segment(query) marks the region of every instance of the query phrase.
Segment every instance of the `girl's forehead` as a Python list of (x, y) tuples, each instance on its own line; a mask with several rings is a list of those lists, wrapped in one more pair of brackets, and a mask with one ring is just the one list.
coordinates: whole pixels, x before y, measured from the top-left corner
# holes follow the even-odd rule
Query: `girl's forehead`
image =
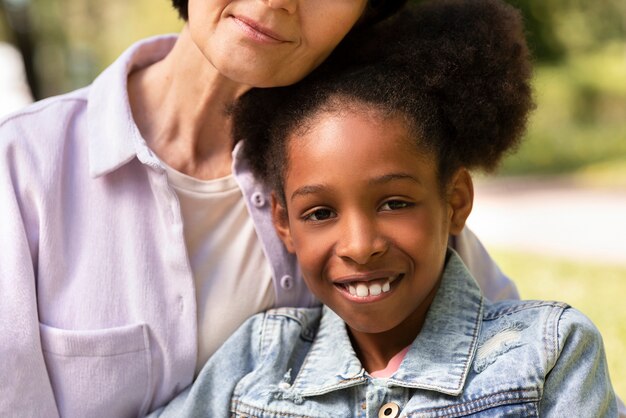
[[(324, 145), (323, 150), (332, 154), (334, 150), (333, 144), (343, 142), (353, 142), (355, 147), (374, 146), (380, 142), (377, 146), (387, 148), (391, 145), (402, 148), (415, 156), (423, 156), (427, 151), (419, 134), (407, 116), (400, 113), (378, 108), (370, 104), (351, 102), (346, 102), (335, 106), (329, 106), (313, 113), (302, 123), (297, 125), (294, 131), (288, 135), (288, 149), (311, 146), (318, 149)], [(369, 143), (365, 144), (366, 139)]]
[(289, 135), (290, 139), (306, 136), (309, 131), (314, 130), (328, 123), (329, 120), (347, 120), (355, 118), (361, 118), (369, 124), (373, 126), (386, 125), (403, 126), (407, 133), (414, 131), (414, 124), (409, 117), (400, 112), (395, 109), (388, 108), (383, 105), (368, 103), (345, 97), (330, 97), (325, 103), (319, 105), (318, 108), (308, 112), (294, 125), (294, 129)]
[(376, 112), (363, 112), (350, 109), (343, 109), (336, 111), (319, 113), (310, 122), (306, 128), (292, 135), (288, 146), (289, 166), (313, 164), (319, 167), (335, 166), (337, 168), (351, 167), (355, 169), (363, 168), (372, 171), (382, 166), (386, 169), (396, 166), (409, 167), (419, 165), (425, 160), (433, 160), (432, 155), (426, 151), (404, 118)]

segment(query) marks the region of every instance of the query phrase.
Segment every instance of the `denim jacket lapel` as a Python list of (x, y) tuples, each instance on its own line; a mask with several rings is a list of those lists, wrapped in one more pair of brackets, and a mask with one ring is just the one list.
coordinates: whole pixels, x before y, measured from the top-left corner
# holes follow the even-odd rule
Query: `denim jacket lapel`
[(440, 287), (428, 313), (423, 328), (410, 349), (397, 372), (391, 377), (390, 382), (402, 386), (436, 391), (451, 395), (459, 395), (462, 391), (476, 351), (483, 313), (483, 297), (478, 286), (456, 253), (450, 250), (448, 259)]
[(325, 305), (317, 336), (292, 386), (293, 391), (304, 397), (320, 395), (360, 384), (367, 381), (364, 370), (354, 351), (349, 338), (344, 321)]

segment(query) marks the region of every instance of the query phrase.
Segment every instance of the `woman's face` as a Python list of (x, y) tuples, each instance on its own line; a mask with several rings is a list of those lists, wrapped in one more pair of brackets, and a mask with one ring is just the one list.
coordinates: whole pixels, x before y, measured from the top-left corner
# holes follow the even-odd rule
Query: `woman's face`
[(270, 87), (288, 85), (300, 80), (323, 61), (360, 18), (366, 8), (367, 0), (189, 0), (189, 28), (192, 40), (212, 65), (223, 75), (237, 82), (256, 87)]

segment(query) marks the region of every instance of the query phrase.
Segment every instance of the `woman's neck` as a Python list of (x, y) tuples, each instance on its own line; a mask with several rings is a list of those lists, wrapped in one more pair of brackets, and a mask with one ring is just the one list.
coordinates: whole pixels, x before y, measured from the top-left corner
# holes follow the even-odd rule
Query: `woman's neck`
[(188, 175), (202, 179), (209, 179), (222, 177), (230, 173), (231, 167), (233, 141), (231, 133), (231, 119), (226, 110), (248, 87), (234, 82), (222, 76), (210, 63), (192, 41), (186, 26), (172, 50), (163, 60), (130, 74), (128, 82), (128, 91), (133, 117), (143, 137), (152, 151), (171, 167)]

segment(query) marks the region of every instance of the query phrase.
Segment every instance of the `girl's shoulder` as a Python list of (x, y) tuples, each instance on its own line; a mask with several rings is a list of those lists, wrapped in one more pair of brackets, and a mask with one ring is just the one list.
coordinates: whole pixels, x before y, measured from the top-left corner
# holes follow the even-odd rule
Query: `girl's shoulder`
[(616, 416), (615, 396), (610, 382), (606, 357), (600, 332), (588, 317), (569, 305), (560, 302), (527, 300), (523, 301), (503, 301), (495, 303), (487, 302), (484, 311), (482, 325), (472, 367), (472, 388), (481, 391), (488, 387), (498, 387), (508, 394), (515, 393), (539, 411), (542, 416), (572, 409), (576, 404), (577, 416)]
[[(513, 357), (529, 356), (530, 364), (535, 364), (547, 375), (557, 363), (573, 361), (567, 347), (582, 343), (594, 347), (603, 353), (601, 333), (588, 317), (578, 310), (563, 302), (535, 300), (506, 300), (493, 303), (486, 301), (474, 364), (475, 371), (480, 372), (500, 357), (509, 355)], [(585, 361), (591, 359), (583, 355), (578, 361)]]
[[(564, 302), (541, 300), (505, 300), (496, 302), (487, 301), (484, 306), (483, 317), (483, 325), (480, 335), (481, 340), (490, 339), (494, 335), (505, 333), (529, 337), (528, 343), (532, 342), (534, 338), (538, 338), (537, 343), (561, 345), (571, 332), (575, 332), (583, 334), (590, 338), (601, 338), (599, 331), (590, 319), (583, 313)], [(532, 333), (522, 331), (531, 329), (536, 331)]]
[(567, 328), (581, 328), (586, 332), (599, 333), (596, 327), (586, 315), (575, 308), (564, 302), (545, 300), (505, 300), (493, 302), (487, 300), (484, 306), (483, 317), (483, 322), (486, 326), (486, 329), (503, 327), (506, 329), (509, 323), (513, 321), (519, 324), (524, 324), (535, 327), (547, 327), (552, 328), (557, 327), (559, 332), (563, 332)]
[(305, 308), (289, 307), (282, 307), (268, 310), (262, 314), (258, 314), (257, 322), (261, 328), (262, 339), (269, 345), (272, 341), (283, 344), (287, 341), (293, 341), (299, 339), (310, 342), (312, 342), (318, 330), (323, 311), (322, 307)]

